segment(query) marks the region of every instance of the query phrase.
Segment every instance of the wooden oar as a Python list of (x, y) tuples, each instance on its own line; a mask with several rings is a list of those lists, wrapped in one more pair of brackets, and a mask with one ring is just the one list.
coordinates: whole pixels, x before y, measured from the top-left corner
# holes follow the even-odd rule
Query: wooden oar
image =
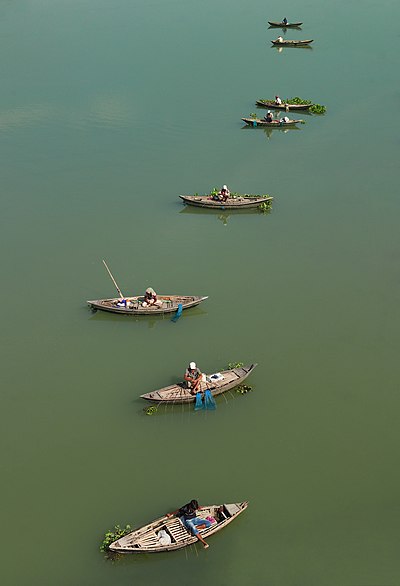
[(105, 267), (117, 290), (119, 294), (121, 299), (124, 299), (124, 297), (113, 276), (104, 259), (102, 261)]

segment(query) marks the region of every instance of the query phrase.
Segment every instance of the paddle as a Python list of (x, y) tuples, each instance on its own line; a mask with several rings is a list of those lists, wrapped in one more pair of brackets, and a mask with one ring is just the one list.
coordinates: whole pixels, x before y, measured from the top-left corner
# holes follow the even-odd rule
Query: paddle
[(182, 303), (179, 303), (178, 306), (178, 308), (174, 316), (171, 320), (172, 322), (176, 323), (181, 316), (182, 314)]
[(124, 299), (124, 297), (113, 276), (104, 259), (102, 261), (105, 267), (117, 290), (119, 294), (121, 299)]

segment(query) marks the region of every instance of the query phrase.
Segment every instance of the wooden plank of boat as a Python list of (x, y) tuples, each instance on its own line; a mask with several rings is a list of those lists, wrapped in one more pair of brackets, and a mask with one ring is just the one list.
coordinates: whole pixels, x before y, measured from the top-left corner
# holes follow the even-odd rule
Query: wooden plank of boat
[[(122, 553), (153, 553), (177, 550), (196, 543), (197, 539), (183, 524), (181, 520), (177, 517), (171, 517), (163, 516), (115, 541), (109, 547), (110, 551)], [(197, 516), (201, 518), (212, 517), (217, 521), (208, 528), (199, 531), (205, 539), (227, 526), (235, 519), (249, 506), (247, 501), (242, 502), (232, 503), (220, 505), (212, 505), (203, 507), (197, 511)], [(162, 530), (170, 536), (170, 543), (163, 545), (157, 534)]]
[[(208, 382), (201, 382), (201, 390), (209, 389), (214, 397), (223, 393), (241, 384), (249, 375), (257, 365), (255, 363), (250, 365), (219, 372), (223, 378), (215, 381), (211, 375), (208, 376)], [(195, 401), (195, 397), (186, 386), (186, 382), (182, 382), (172, 385), (141, 395), (141, 398), (158, 403), (191, 403)]]
[(313, 39), (309, 40), (302, 40), (298, 41), (294, 40), (284, 40), (280, 41), (276, 40), (275, 41), (271, 41), (273, 45), (278, 46), (302, 46), (307, 45), (313, 42)]
[(114, 298), (94, 300), (87, 301), (88, 305), (95, 310), (99, 310), (126, 315), (159, 315), (177, 312), (179, 304), (182, 304), (182, 309), (187, 309), (196, 306), (200, 303), (208, 298), (207, 296), (190, 296), (168, 295), (157, 295), (158, 300), (162, 301), (162, 307), (149, 306), (145, 307), (142, 306), (143, 296), (124, 297), (128, 306), (121, 304), (121, 298)]
[(268, 23), (271, 27), (288, 28), (299, 27), (303, 24), (302, 22), (288, 23), (278, 22), (268, 21)]
[(244, 209), (255, 208), (265, 202), (274, 200), (272, 196), (240, 195), (228, 198), (226, 202), (217, 201), (213, 199), (211, 195), (179, 195), (183, 202), (189, 205), (205, 208), (216, 209)]
[(256, 100), (256, 105), (260, 107), (282, 110), (302, 110), (304, 111), (309, 109), (314, 104), (300, 104), (282, 103), (280, 106), (273, 101), (261, 100)]
[(279, 120), (275, 120), (271, 122), (268, 122), (262, 119), (254, 118), (242, 118), (242, 122), (243, 121), (250, 126), (255, 126), (253, 125), (259, 126), (279, 129), (280, 128), (294, 126), (297, 124), (305, 122), (302, 120), (289, 120), (289, 122), (280, 122)]

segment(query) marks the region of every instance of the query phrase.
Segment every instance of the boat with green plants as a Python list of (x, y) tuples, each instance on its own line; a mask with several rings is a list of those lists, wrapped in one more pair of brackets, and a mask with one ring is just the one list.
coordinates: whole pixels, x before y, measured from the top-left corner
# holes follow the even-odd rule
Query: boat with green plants
[(263, 127), (281, 129), (287, 127), (293, 127), (298, 124), (304, 124), (304, 120), (298, 119), (289, 119), (289, 121), (278, 120), (274, 120), (268, 123), (265, 119), (261, 119), (256, 117), (250, 117), (241, 119), (249, 126), (258, 127)]
[(157, 295), (157, 299), (158, 303), (153, 305), (144, 304), (144, 296), (124, 296), (113, 276), (104, 259), (103, 263), (118, 292), (119, 296), (111, 298), (91, 300), (86, 301), (92, 310), (99, 310), (123, 315), (138, 316), (161, 315), (166, 314), (177, 313), (189, 308), (195, 307), (208, 298), (207, 296), (197, 296), (193, 295), (189, 296), (176, 295)]
[[(258, 365), (254, 363), (248, 366), (236, 365), (235, 367), (208, 375), (203, 375), (203, 380), (201, 381), (199, 391), (203, 392), (209, 389), (213, 397), (219, 395), (242, 384), (243, 382)], [(167, 403), (176, 404), (195, 402), (196, 396), (192, 394), (184, 381), (158, 389), (152, 392), (141, 395), (142, 399), (162, 404)]]
[[(152, 553), (174, 551), (196, 543), (197, 539), (182, 522), (179, 517), (165, 515), (148, 524), (130, 532), (108, 545), (108, 551), (119, 553)], [(204, 506), (196, 511), (198, 517), (211, 521), (211, 526), (198, 531), (204, 540), (227, 526), (247, 508), (248, 502), (243, 500), (242, 502)]]
[(230, 195), (226, 201), (221, 201), (214, 198), (218, 190), (213, 190), (210, 194), (202, 195), (197, 194), (191, 195), (182, 195), (178, 196), (183, 200), (183, 204), (204, 208), (222, 210), (228, 210), (258, 208), (263, 204), (270, 205), (274, 197), (267, 195), (255, 195), (232, 193)]
[(279, 39), (271, 41), (274, 46), (281, 46), (290, 47), (305, 46), (311, 44), (313, 41), (313, 39), (307, 40), (292, 40)]
[(278, 105), (274, 100), (260, 99), (256, 101), (256, 105), (260, 107), (282, 110), (298, 110), (305, 111), (309, 110), (312, 104), (299, 104), (291, 103), (289, 100)]
[(281, 28), (296, 28), (300, 27), (303, 23), (301, 22), (285, 23), (281, 21), (281, 22), (268, 21), (268, 25), (269, 23), (270, 27)]
[(280, 104), (277, 104), (275, 100), (271, 99), (260, 99), (256, 100), (256, 105), (259, 107), (289, 111), (290, 110), (294, 110), (307, 111), (313, 114), (324, 114), (326, 111), (326, 107), (320, 104), (314, 103), (309, 100), (305, 100), (297, 96), (295, 97), (287, 99)]

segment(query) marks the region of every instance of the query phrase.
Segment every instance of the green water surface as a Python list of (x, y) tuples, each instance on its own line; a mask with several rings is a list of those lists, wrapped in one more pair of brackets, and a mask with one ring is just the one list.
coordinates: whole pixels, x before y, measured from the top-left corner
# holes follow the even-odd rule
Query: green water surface
[[(400, 252), (398, 179), (400, 86), (398, 81), (399, 3), (392, 0), (323, 3), (310, 0), (282, 5), (232, 0), (96, 0), (4, 0), (0, 2), (0, 142), (1, 192), (0, 241), (1, 267), (2, 399), (0, 412), (2, 533), (0, 577), (4, 586), (251, 585), (282, 586), (398, 586), (400, 573), (398, 549), (400, 473), (398, 465)], [(103, 533), (117, 522), (138, 526), (196, 497), (203, 504), (249, 500), (249, 508), (230, 527), (211, 538), (207, 552), (200, 547), (158, 555), (128, 556), (111, 563), (97, 550)], [(206, 372), (218, 371), (231, 361), (260, 364), (249, 380), (254, 392), (218, 398), (217, 411), (196, 413), (189, 407), (162, 408), (152, 417), (145, 416), (139, 395), (176, 381), (192, 359)], [(106, 258), (123, 292), (140, 293), (151, 284), (158, 292), (209, 295), (208, 300), (173, 324), (169, 319), (131, 319), (89, 311), (84, 301), (114, 295), (114, 288), (100, 261)], [(328, 106), (326, 116), (301, 115), (307, 123), (287, 132), (244, 128), (240, 118), (256, 111), (254, 100), (278, 94), (286, 98), (297, 95)], [(210, 213), (182, 206), (177, 195), (205, 191), (224, 183), (237, 192), (273, 194), (273, 213)], [(315, 38), (311, 49), (273, 48), (269, 42), (280, 34), (265, 23), (285, 17), (305, 22), (301, 31), (287, 31), (286, 38)]]

